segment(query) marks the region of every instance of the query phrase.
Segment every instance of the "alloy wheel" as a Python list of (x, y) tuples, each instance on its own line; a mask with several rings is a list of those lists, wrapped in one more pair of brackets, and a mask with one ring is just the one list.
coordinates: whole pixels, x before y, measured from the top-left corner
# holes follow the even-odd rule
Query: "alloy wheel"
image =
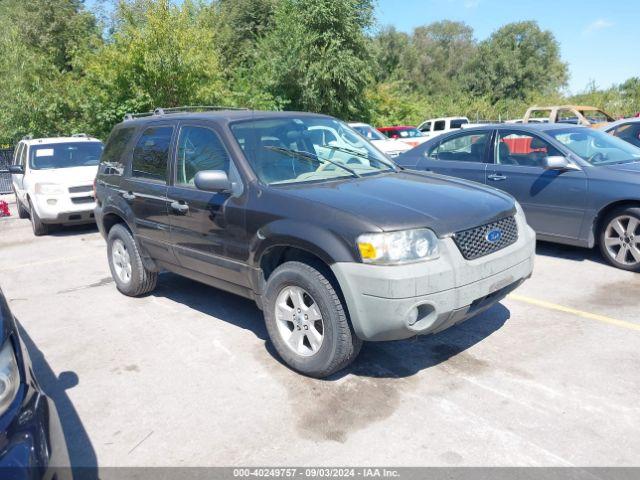
[(617, 262), (623, 265), (630, 266), (634, 266), (640, 264), (640, 220), (633, 216), (627, 215), (622, 215), (612, 219), (605, 230), (604, 241), (605, 247), (609, 256)]
[(123, 241), (117, 238), (113, 243), (112, 248), (112, 261), (116, 275), (124, 283), (130, 283), (132, 271), (131, 263), (131, 259), (128, 251)]
[(324, 323), (318, 305), (308, 292), (298, 286), (286, 286), (278, 295), (275, 305), (275, 315), (278, 331), (285, 344), (295, 353), (302, 356), (312, 356), (318, 352), (323, 342), (324, 336)]

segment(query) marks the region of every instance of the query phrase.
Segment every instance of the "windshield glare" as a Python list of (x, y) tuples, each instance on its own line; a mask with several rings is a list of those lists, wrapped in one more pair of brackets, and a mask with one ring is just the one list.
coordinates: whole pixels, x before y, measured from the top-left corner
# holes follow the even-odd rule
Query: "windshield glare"
[(407, 138), (422, 137), (423, 133), (416, 128), (411, 128), (413, 129), (403, 129), (398, 131), (399, 135), (403, 138)]
[[(344, 123), (334, 119), (323, 117), (293, 116), (289, 117), (253, 120), (237, 122), (231, 126), (231, 130), (256, 174), (265, 184), (283, 184), (287, 183), (319, 181), (356, 176), (363, 176), (395, 171), (394, 164), (356, 132)], [(311, 155), (296, 155), (295, 152), (304, 152)], [(335, 163), (346, 166), (348, 170), (341, 167)]]
[(31, 147), (30, 158), (30, 166), (33, 170), (67, 168), (89, 166), (98, 166), (103, 147), (103, 143), (95, 141), (93, 142), (75, 142), (51, 144), (38, 144)]
[(640, 161), (640, 148), (634, 146), (620, 139), (600, 131), (583, 128), (570, 129), (553, 131), (547, 132), (553, 137), (564, 145), (577, 155), (594, 166), (621, 163), (627, 163)]
[(379, 132), (370, 126), (357, 125), (352, 127), (356, 131), (369, 140), (386, 140), (386, 138)]

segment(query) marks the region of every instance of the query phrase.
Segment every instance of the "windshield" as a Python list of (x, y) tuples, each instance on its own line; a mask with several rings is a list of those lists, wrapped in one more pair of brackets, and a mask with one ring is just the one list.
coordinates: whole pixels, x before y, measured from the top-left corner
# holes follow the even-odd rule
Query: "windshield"
[(615, 120), (609, 116), (605, 113), (599, 110), (581, 110), (580, 113), (592, 124), (611, 122)]
[(231, 130), (256, 174), (262, 182), (270, 185), (301, 182), (322, 181), (339, 178), (364, 176), (395, 171), (395, 165), (351, 128), (344, 123), (330, 117), (293, 116), (244, 121), (232, 125)]
[(387, 140), (380, 132), (376, 130), (372, 127), (368, 125), (356, 125), (351, 127), (369, 140)]
[(39, 144), (31, 146), (30, 159), (30, 168), (36, 170), (66, 168), (89, 166), (98, 166), (103, 147), (102, 142), (95, 141), (93, 142), (76, 142), (49, 144)]
[(398, 135), (402, 138), (407, 138), (422, 137), (423, 133), (419, 130), (416, 128), (411, 128), (407, 129), (402, 129), (397, 131)]
[(595, 166), (622, 163), (627, 163), (640, 161), (640, 148), (634, 146), (618, 138), (612, 136), (600, 131), (584, 128), (575, 128), (571, 129), (555, 130), (546, 132), (563, 144), (573, 152), (584, 160)]

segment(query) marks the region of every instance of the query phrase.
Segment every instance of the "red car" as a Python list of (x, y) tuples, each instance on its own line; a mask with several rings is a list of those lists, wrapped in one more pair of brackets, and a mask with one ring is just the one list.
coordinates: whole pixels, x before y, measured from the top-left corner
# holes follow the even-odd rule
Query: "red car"
[(388, 138), (400, 141), (414, 147), (428, 140), (428, 137), (423, 135), (415, 126), (392, 126), (388, 127), (381, 127), (377, 129)]

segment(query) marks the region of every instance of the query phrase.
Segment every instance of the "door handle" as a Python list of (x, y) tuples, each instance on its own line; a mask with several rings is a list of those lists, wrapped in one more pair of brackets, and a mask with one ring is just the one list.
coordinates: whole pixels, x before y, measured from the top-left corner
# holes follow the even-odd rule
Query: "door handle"
[(506, 180), (507, 178), (506, 176), (499, 174), (492, 174), (487, 176), (487, 178), (494, 181), (499, 181)]
[(127, 201), (133, 201), (136, 197), (136, 195), (131, 192), (124, 192), (123, 194), (122, 192), (122, 197)]
[(181, 214), (185, 214), (187, 213), (189, 209), (189, 205), (185, 203), (182, 203), (177, 201), (173, 201), (170, 205), (171, 207), (176, 213)]

